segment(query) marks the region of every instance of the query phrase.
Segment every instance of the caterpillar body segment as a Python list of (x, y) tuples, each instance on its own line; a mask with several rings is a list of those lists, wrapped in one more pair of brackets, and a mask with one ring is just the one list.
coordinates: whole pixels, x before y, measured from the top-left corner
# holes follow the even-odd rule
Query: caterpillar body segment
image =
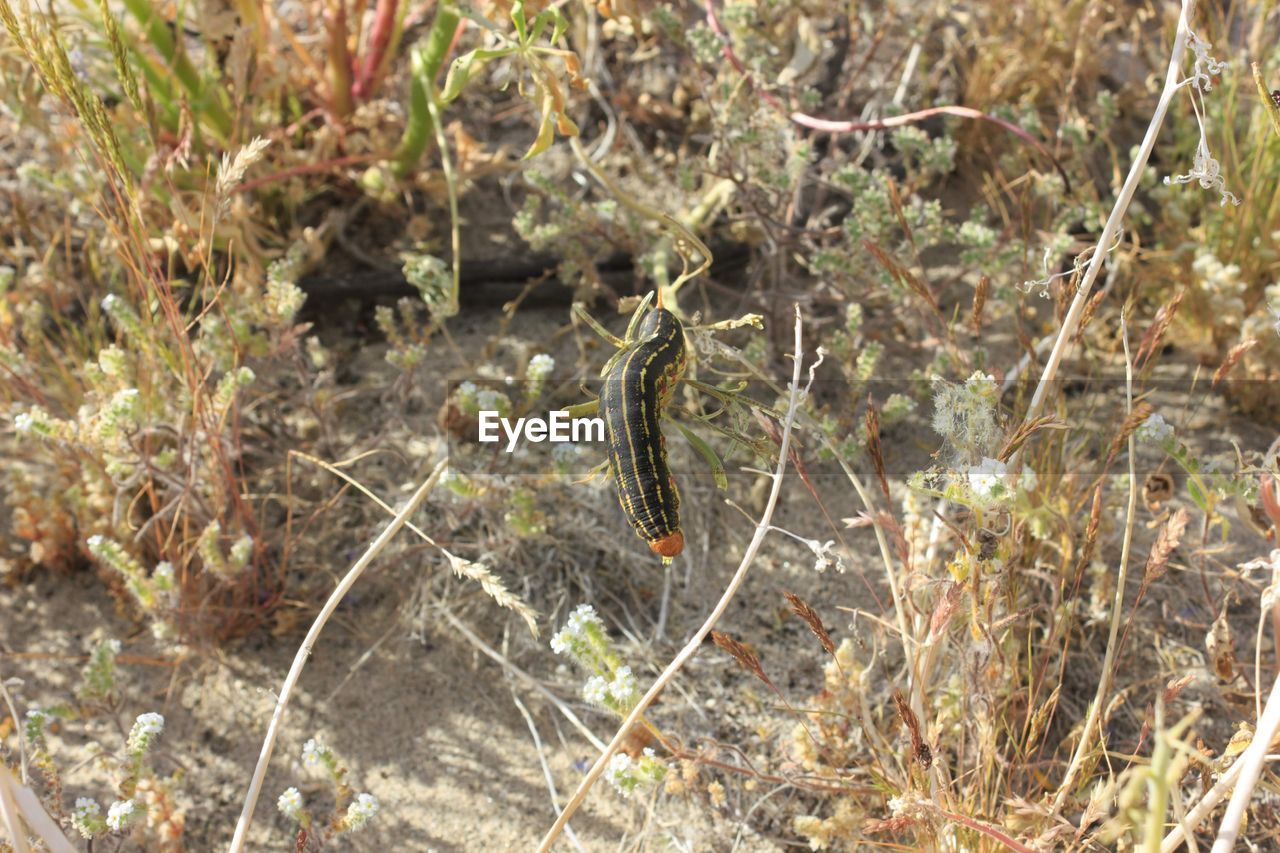
[(655, 553), (668, 560), (683, 551), (684, 540), (679, 521), (679, 492), (668, 467), (665, 441), (660, 428), (661, 413), (686, 367), (684, 335), (680, 321), (669, 311), (657, 307), (644, 317), (631, 344), (605, 374), (599, 404), (605, 422), (609, 461), (623, 511), (630, 524)]

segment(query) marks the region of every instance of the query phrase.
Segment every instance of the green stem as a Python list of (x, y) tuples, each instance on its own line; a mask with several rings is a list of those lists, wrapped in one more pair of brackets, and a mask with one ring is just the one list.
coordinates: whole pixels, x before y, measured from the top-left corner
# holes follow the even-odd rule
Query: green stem
[(433, 135), (432, 103), (435, 90), (435, 79), (447, 55), (460, 22), (460, 15), (452, 5), (442, 4), (438, 8), (424, 47), (413, 50), (411, 58), (412, 71), (409, 110), (405, 131), (396, 155), (394, 171), (398, 177), (405, 177), (416, 167)]

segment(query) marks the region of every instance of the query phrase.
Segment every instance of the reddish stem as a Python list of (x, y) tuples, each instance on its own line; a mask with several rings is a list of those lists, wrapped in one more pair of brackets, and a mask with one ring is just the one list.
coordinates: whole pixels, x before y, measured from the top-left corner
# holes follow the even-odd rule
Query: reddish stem
[(722, 53), (732, 66), (754, 86), (761, 99), (785, 114), (793, 123), (813, 130), (835, 134), (885, 129), (912, 124), (936, 115), (945, 114), (992, 123), (1014, 134), (1051, 162), (1063, 180), (1066, 192), (1071, 193), (1070, 180), (1062, 166), (1047, 148), (1027, 131), (1008, 121), (972, 108), (957, 106), (938, 106), (893, 117), (863, 122), (832, 120), (814, 117), (800, 112), (790, 111), (777, 96), (757, 85), (754, 77), (734, 52), (729, 36), (719, 20), (715, 10), (715, 0), (704, 0), (705, 15), (708, 25), (722, 41)]
[(346, 156), (325, 161), (304, 164), (279, 171), (246, 182), (238, 187), (236, 192), (247, 192), (269, 183), (301, 175), (327, 171), (336, 168), (381, 160), (390, 159), (391, 155), (384, 153), (368, 153)]
[(378, 0), (375, 12), (375, 17), (369, 36), (369, 41), (358, 72), (352, 86), (352, 97), (357, 100), (364, 100), (372, 95), (378, 70), (381, 67), (394, 31), (399, 3), (398, 0)]

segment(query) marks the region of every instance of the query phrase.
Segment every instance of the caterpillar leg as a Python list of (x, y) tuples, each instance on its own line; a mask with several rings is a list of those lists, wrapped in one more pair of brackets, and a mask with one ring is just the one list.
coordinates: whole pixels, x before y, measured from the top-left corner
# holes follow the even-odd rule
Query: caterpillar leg
[(589, 482), (597, 476), (609, 470), (609, 460), (605, 461), (595, 466), (582, 477), (572, 482), (576, 485)]

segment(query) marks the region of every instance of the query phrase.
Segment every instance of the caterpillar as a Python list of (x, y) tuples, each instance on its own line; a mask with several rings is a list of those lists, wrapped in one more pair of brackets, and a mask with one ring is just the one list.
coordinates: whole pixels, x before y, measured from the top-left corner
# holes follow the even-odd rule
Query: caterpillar
[(615, 481), (622, 510), (632, 528), (646, 541), (652, 551), (667, 560), (681, 553), (685, 542), (679, 520), (680, 494), (668, 467), (665, 442), (659, 418), (686, 366), (684, 335), (681, 323), (671, 312), (658, 306), (645, 316), (638, 330), (636, 342), (629, 347), (605, 375), (599, 401), (605, 424), (609, 465)]

